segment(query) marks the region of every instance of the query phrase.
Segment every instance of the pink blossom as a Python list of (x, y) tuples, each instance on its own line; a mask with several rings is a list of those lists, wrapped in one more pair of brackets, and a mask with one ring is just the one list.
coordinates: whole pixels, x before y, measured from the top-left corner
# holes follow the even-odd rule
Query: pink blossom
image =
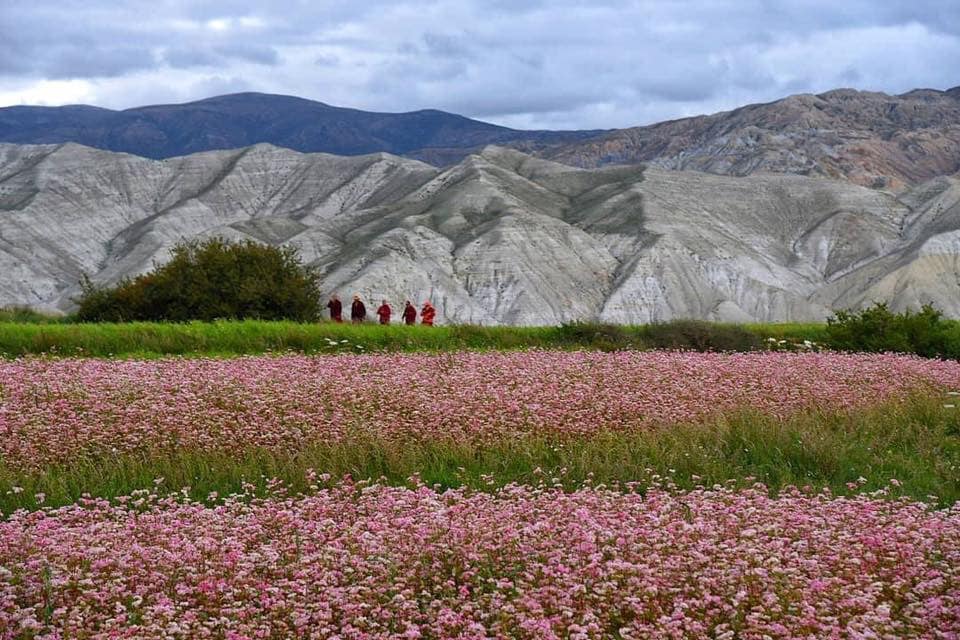
[(939, 393), (960, 386), (960, 363), (893, 355), (856, 355), (829, 353), (780, 353), (712, 354), (655, 352), (579, 353), (533, 352), (423, 355), (293, 356), (187, 360), (131, 361), (26, 359), (0, 362), (3, 398), (0, 408), (0, 455), (10, 469), (36, 469), (86, 458), (177, 452), (181, 450), (235, 452), (254, 447), (287, 451), (314, 443), (373, 437), (387, 441), (448, 441), (491, 442), (531, 435), (549, 437), (559, 443), (601, 431), (647, 429), (684, 422), (696, 422), (748, 407), (780, 418), (805, 410), (840, 411), (903, 398), (918, 391)]
[(304, 637), (356, 639), (393, 638), (705, 638), (956, 638), (960, 631), (960, 509), (937, 511), (919, 503), (786, 492), (772, 499), (764, 489), (637, 494), (587, 488), (573, 493), (539, 487), (507, 486), (495, 494), (349, 484), (295, 498), (235, 499), (213, 508), (177, 497), (148, 496), (141, 509), (93, 499), (62, 509), (17, 513), (0, 524), (0, 639), (21, 636), (87, 638), (229, 637), (233, 638)]

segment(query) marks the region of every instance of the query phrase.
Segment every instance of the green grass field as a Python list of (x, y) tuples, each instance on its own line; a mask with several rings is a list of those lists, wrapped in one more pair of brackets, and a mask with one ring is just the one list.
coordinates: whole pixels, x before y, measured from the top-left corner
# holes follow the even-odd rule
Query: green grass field
[(311, 324), (259, 321), (255, 320), (177, 323), (117, 323), (85, 324), (54, 320), (42, 321), (26, 316), (19, 318), (10, 313), (0, 316), (0, 353), (7, 357), (41, 354), (67, 356), (123, 357), (155, 357), (163, 355), (205, 355), (224, 356), (289, 351), (308, 353), (394, 351), (508, 350), (531, 348), (568, 349), (581, 348), (610, 350), (666, 347), (693, 348), (705, 341), (709, 349), (714, 333), (733, 333), (711, 347), (718, 350), (756, 347), (767, 337), (819, 341), (823, 339), (825, 325), (807, 324), (737, 326), (698, 324), (696, 335), (688, 338), (675, 332), (665, 336), (655, 332), (674, 325), (619, 326), (578, 324), (555, 327), (485, 327), (469, 325), (455, 325), (434, 327), (366, 324), (356, 325), (324, 322)]
[(76, 461), (69, 466), (18, 474), (0, 465), (0, 511), (7, 514), (19, 508), (37, 509), (36, 494), (45, 494), (45, 506), (72, 504), (84, 494), (115, 498), (142, 488), (172, 493), (188, 486), (190, 496), (204, 500), (212, 491), (222, 496), (241, 492), (244, 481), (265, 489), (266, 478), (277, 478), (295, 492), (308, 490), (307, 470), (330, 474), (334, 481), (349, 473), (354, 480), (379, 479), (394, 485), (407, 484), (416, 473), (426, 484), (444, 487), (467, 486), (483, 490), (513, 482), (561, 484), (568, 488), (591, 484), (637, 482), (641, 487), (670, 481), (680, 488), (736, 482), (751, 483), (751, 477), (775, 490), (790, 485), (820, 489), (827, 486), (836, 494), (851, 493), (847, 485), (865, 477), (864, 490), (882, 489), (894, 478), (903, 485), (896, 493), (928, 501), (935, 495), (940, 504), (951, 505), (960, 500), (960, 419), (956, 410), (944, 408), (943, 400), (929, 397), (848, 414), (809, 413), (783, 421), (749, 412), (703, 425), (682, 425), (630, 434), (608, 433), (567, 442), (525, 440), (503, 443), (490, 447), (421, 443), (402, 447), (367, 437), (336, 444), (317, 443), (289, 454), (252, 450), (239, 458), (217, 453), (192, 453), (156, 459), (106, 457)]
[[(73, 504), (84, 494), (113, 498), (156, 485), (160, 491), (176, 491), (188, 486), (194, 498), (241, 492), (244, 481), (263, 488), (267, 478), (278, 478), (295, 491), (306, 490), (308, 470), (361, 479), (382, 479), (391, 484), (404, 484), (415, 474), (428, 484), (446, 487), (466, 485), (481, 489), (513, 482), (560, 482), (571, 489), (586, 482), (609, 483), (642, 480), (647, 485), (667, 479), (682, 488), (753, 478), (775, 489), (789, 485), (827, 487), (838, 493), (848, 492), (847, 484), (866, 477), (868, 490), (886, 487), (892, 477), (903, 483), (903, 494), (925, 500), (933, 494), (945, 505), (960, 501), (960, 418), (939, 399), (924, 398), (902, 405), (880, 406), (850, 415), (803, 415), (784, 422), (749, 412), (708, 425), (690, 425), (629, 435), (611, 433), (567, 443), (525, 440), (484, 448), (425, 443), (403, 447), (365, 438), (337, 444), (318, 443), (289, 454), (251, 450), (240, 458), (196, 452), (158, 459), (116, 458), (79, 460), (69, 466), (23, 475), (0, 465), (0, 512), (40, 506), (35, 496), (44, 493), (46, 506)], [(83, 324), (16, 310), (0, 313), (0, 352), (7, 358), (32, 355), (137, 358), (172, 356), (228, 356), (290, 351), (308, 353), (544, 349), (641, 349), (670, 347), (717, 349), (764, 348), (769, 338), (797, 343), (807, 340), (823, 344), (826, 339), (826, 324), (724, 325), (702, 323), (631, 326), (576, 324), (556, 327), (400, 326), (248, 321), (168, 323)]]

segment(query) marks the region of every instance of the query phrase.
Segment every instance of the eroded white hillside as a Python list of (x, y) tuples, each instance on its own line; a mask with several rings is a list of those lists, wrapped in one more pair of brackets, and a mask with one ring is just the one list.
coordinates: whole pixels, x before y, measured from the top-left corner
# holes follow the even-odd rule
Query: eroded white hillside
[(886, 300), (896, 309), (930, 302), (960, 317), (960, 185), (956, 178), (940, 178), (898, 195), (831, 180), (779, 175), (757, 175), (740, 178), (634, 167), (580, 170), (493, 146), (446, 170), (385, 154), (351, 157), (299, 153), (266, 145), (155, 161), (68, 144), (57, 146), (0, 145), (0, 303), (68, 309), (82, 272), (105, 284), (152, 268), (180, 238), (219, 236), (298, 246), (304, 259), (323, 269), (325, 291), (395, 301), (433, 299), (444, 322), (551, 324), (574, 320), (644, 322), (690, 317), (737, 321), (786, 321), (824, 318), (833, 309)]

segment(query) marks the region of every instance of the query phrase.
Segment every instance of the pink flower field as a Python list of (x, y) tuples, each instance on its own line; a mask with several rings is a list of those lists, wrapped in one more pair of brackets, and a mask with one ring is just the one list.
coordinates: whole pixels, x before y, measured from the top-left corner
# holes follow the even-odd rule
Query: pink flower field
[[(941, 510), (882, 491), (845, 497), (788, 487), (774, 497), (761, 485), (736, 491), (736, 483), (684, 491), (660, 477), (641, 496), (639, 478), (607, 489), (587, 479), (578, 491), (564, 491), (558, 478), (534, 486), (488, 484), (485, 490), (429, 488), (416, 480), (407, 488), (349, 478), (333, 482), (321, 469), (307, 471), (309, 491), (292, 497), (277, 479), (263, 496), (247, 481), (244, 494), (193, 501), (188, 490), (163, 497), (146, 489), (112, 500), (86, 496), (67, 507), (16, 511), (0, 521), (0, 640), (90, 638), (352, 639), (583, 639), (700, 638), (713, 640), (960, 638), (960, 503)], [(37, 358), (0, 362), (0, 462), (8, 479), (88, 460), (94, 476), (124, 455), (142, 459), (186, 450), (206, 465), (212, 452), (230, 457), (256, 447), (284, 453), (330, 441), (349, 447), (371, 440), (404, 446), (414, 442), (494, 444), (530, 437), (570, 445), (604, 432), (632, 433), (690, 423), (696, 431), (724, 413), (752, 411), (783, 419), (802, 412), (845, 412), (960, 389), (960, 363), (891, 355), (756, 353), (745, 354), (536, 352), (426, 355), (290, 356), (142, 361)]]
[(599, 353), (527, 352), (481, 354), (253, 357), (234, 359), (171, 359), (145, 362), (84, 359), (27, 359), (0, 363), (0, 457), (10, 469), (36, 469), (89, 457), (188, 450), (233, 452), (250, 447), (289, 450), (315, 442), (330, 442), (358, 436), (396, 441), (425, 440), (495, 441), (528, 435), (567, 438), (609, 430), (621, 431), (703, 420), (719, 413), (749, 408), (782, 417), (806, 409), (843, 410), (900, 398), (914, 392), (960, 389), (960, 363), (891, 355), (792, 354), (782, 353), (714, 354), (649, 352)]
[(96, 500), (54, 511), (19, 512), (0, 526), (0, 638), (324, 638), (335, 639), (412, 638), (713, 638), (762, 640), (768, 638), (957, 638), (960, 633), (960, 509), (932, 511), (917, 503), (859, 497), (854, 499), (788, 492), (772, 500), (762, 488), (737, 492), (717, 488), (681, 494), (650, 492), (646, 496), (591, 488), (568, 494), (554, 489), (509, 486), (495, 494), (346, 484), (295, 499), (232, 500), (217, 508), (139, 494), (120, 507)]

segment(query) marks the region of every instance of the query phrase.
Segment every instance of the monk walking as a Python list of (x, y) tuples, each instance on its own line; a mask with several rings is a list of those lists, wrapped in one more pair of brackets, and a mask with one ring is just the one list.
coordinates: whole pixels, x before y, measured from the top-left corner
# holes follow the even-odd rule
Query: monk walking
[(351, 319), (354, 324), (359, 324), (365, 321), (366, 317), (366, 307), (358, 295), (354, 295), (351, 310)]
[(406, 325), (414, 325), (416, 320), (417, 312), (415, 308), (408, 299), (405, 303), (405, 307), (402, 316)]
[(333, 294), (328, 302), (326, 306), (329, 309), (330, 317), (333, 322), (342, 323), (342, 304), (337, 294)]
[(433, 326), (436, 313), (435, 309), (429, 301), (426, 301), (423, 306), (420, 313), (422, 325), (429, 326)]
[(376, 313), (379, 318), (379, 323), (382, 325), (389, 325), (392, 312), (391, 308), (386, 300), (382, 300), (382, 304), (380, 306), (376, 311)]

